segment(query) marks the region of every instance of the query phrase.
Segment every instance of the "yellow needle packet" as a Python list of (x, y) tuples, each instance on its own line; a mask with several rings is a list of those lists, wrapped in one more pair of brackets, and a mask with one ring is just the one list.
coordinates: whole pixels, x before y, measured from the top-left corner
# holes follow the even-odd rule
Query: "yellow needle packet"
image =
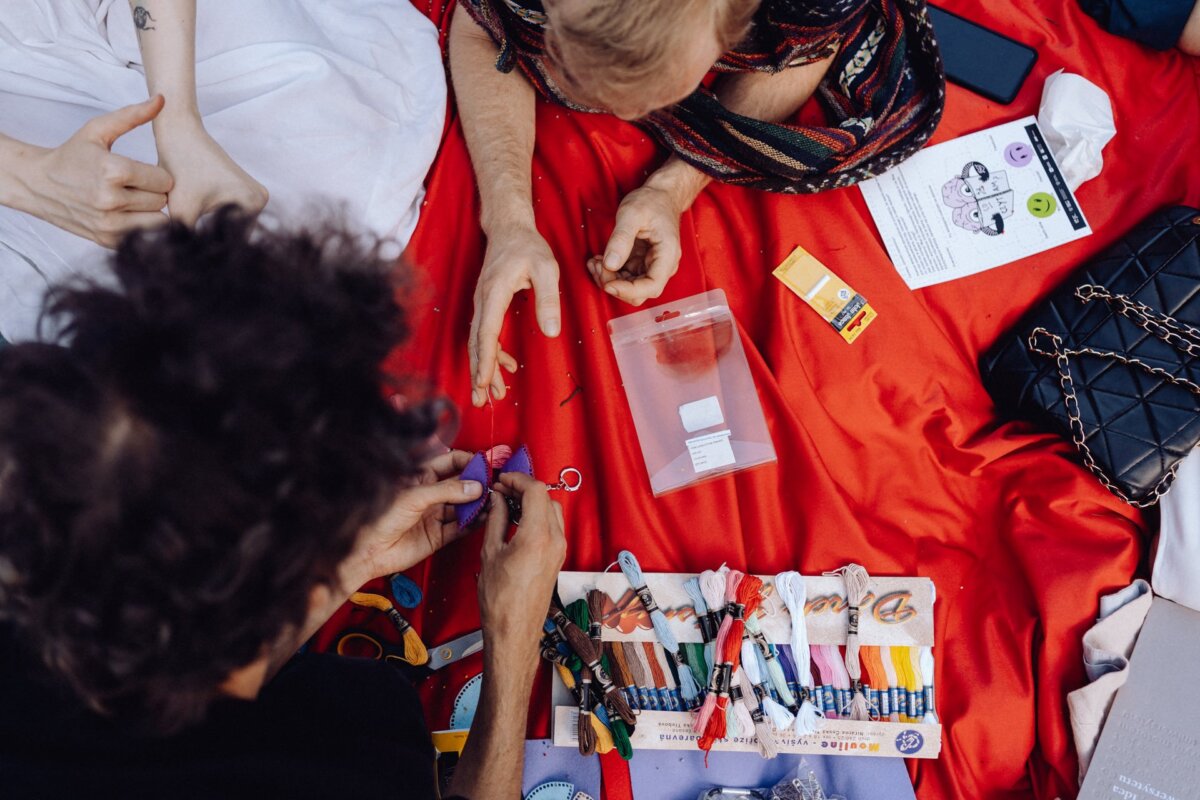
[(773, 272), (775, 276), (833, 326), (847, 343), (853, 343), (877, 316), (877, 312), (869, 305), (865, 299), (811, 254), (799, 245)]

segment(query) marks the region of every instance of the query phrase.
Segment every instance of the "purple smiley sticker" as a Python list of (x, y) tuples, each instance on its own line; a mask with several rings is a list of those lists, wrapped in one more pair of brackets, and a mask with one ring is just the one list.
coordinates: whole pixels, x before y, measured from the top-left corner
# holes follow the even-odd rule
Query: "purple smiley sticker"
[(1033, 149), (1027, 144), (1018, 142), (1009, 145), (1004, 152), (1004, 157), (1007, 163), (1014, 167), (1020, 168), (1029, 164), (1033, 157)]

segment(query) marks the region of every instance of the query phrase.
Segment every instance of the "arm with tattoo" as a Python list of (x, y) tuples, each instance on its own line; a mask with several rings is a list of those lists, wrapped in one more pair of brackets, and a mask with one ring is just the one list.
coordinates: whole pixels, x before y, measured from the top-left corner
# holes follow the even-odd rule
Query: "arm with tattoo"
[(228, 203), (237, 204), (253, 214), (261, 211), (268, 199), (267, 190), (243, 170), (205, 130), (197, 101), (195, 70), (195, 33), (197, 21), (197, 0), (129, 0), (144, 62), (147, 85), (151, 95), (160, 94), (166, 99), (162, 112), (153, 123), (160, 163), (174, 178), (175, 186), (168, 196), (170, 216), (190, 224), (206, 213)]

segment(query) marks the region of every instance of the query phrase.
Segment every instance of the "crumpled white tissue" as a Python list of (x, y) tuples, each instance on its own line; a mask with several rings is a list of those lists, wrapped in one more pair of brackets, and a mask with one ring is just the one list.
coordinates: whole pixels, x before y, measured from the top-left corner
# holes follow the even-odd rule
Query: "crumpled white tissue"
[(1037, 119), (1043, 134), (1071, 190), (1075, 191), (1086, 181), (1099, 174), (1103, 165), (1102, 149), (1116, 133), (1110, 98), (1105, 91), (1081, 76), (1059, 70), (1046, 79)]

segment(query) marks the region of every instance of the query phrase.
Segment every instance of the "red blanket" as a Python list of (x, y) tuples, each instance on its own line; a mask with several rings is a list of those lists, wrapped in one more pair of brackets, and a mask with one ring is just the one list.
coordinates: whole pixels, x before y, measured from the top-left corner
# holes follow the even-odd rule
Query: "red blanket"
[[(1078, 193), (1095, 234), (1085, 240), (974, 277), (910, 292), (890, 264), (857, 188), (813, 196), (780, 196), (714, 184), (682, 220), (683, 260), (664, 300), (723, 287), (739, 324), (779, 457), (779, 463), (653, 500), (606, 330), (607, 320), (632, 310), (595, 289), (584, 268), (586, 257), (603, 251), (617, 204), (664, 156), (638, 128), (610, 117), (582, 115), (539, 103), (533, 176), (539, 227), (560, 261), (565, 331), (556, 341), (538, 334), (530, 297), (518, 297), (507, 320), (502, 343), (523, 365), (495, 413), (497, 442), (529, 443), (540, 478), (551, 480), (568, 464), (585, 474), (584, 491), (564, 497), (571, 569), (602, 570), (622, 547), (636, 551), (646, 571), (694, 571), (726, 563), (762, 574), (792, 568), (811, 574), (857, 560), (874, 574), (925, 575), (936, 581), (937, 697), (946, 737), (940, 760), (909, 763), (920, 798), (1071, 797), (1076, 791), (1076, 768), (1064, 696), (1083, 682), (1080, 637), (1096, 614), (1098, 596), (1126, 584), (1137, 573), (1152, 522), (1111, 496), (1075, 462), (1069, 444), (1021, 425), (1001, 424), (977, 374), (977, 356), (1016, 318), (1084, 261), (1161, 204), (1200, 202), (1200, 62), (1174, 52), (1159, 54), (1103, 33), (1071, 0), (1002, 2), (946, 0), (946, 7), (1038, 48), (1039, 62), (1016, 102), (1006, 108), (952, 86), (936, 142), (1037, 111), (1044, 77), (1061, 68), (1082, 74), (1111, 94), (1118, 132), (1104, 152), (1105, 170)], [(395, 362), (398, 369), (425, 375), (465, 409), (458, 445), (471, 450), (489, 445), (489, 415), (469, 408), (466, 348), (472, 293), (484, 249), (472, 172), (459, 126), (453, 119), (428, 184), (428, 202), (408, 253), (424, 288), (413, 297), (415, 341)], [(802, 244), (869, 299), (880, 318), (851, 346), (769, 273), (796, 244)], [(412, 620), (428, 644), (440, 642), (478, 626), (474, 595), (479, 542), (472, 536), (412, 572), (428, 595)], [(454, 694), (477, 662), (453, 667), (429, 686), (429, 723), (444, 728)], [(537, 686), (529, 734), (548, 733), (546, 686)], [(441, 0), (412, 0), (446, 32), (451, 9)], [(327, 631), (359, 612), (346, 610)]]

